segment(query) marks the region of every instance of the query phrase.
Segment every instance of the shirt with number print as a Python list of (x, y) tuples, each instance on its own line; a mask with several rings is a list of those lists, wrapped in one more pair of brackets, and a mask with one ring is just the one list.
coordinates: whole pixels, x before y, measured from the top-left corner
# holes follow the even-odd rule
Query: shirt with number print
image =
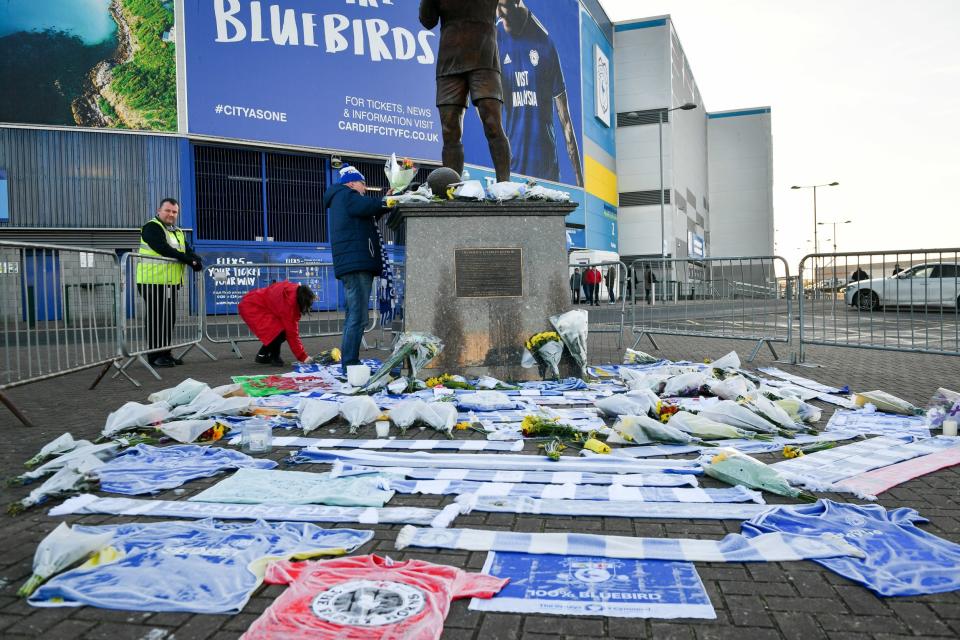
[(326, 562), (277, 562), (269, 566), (264, 580), (270, 584), (289, 584), (288, 588), (243, 635), (243, 640), (286, 639), (332, 637), (340, 639), (417, 640), (434, 640), (439, 638), (452, 600), (469, 597), (489, 598), (499, 592), (508, 580), (417, 560), (398, 562), (375, 555), (367, 555)]

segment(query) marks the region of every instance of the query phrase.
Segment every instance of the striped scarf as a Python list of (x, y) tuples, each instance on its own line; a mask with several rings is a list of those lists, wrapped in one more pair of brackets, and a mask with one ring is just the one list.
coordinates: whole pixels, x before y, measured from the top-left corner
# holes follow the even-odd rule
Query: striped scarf
[(395, 319), (402, 319), (403, 313), (400, 305), (392, 259), (388, 255), (384, 239), (378, 225), (376, 228), (381, 255), (381, 275), (378, 281), (377, 298), (381, 327), (391, 323)]

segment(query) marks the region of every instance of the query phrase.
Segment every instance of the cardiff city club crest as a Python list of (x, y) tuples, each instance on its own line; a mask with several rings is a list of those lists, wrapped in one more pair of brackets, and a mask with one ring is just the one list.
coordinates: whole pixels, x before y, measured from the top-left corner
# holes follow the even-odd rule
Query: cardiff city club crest
[(369, 627), (396, 624), (420, 613), (426, 605), (426, 597), (423, 591), (416, 587), (402, 583), (389, 581), (354, 580), (336, 585), (325, 591), (318, 594), (313, 600), (311, 609), (315, 616), (323, 620), (340, 625)]
[(538, 66), (540, 58), (539, 53), (536, 49), (531, 49), (530, 54), (529, 53), (531, 63), (534, 67)]
[(602, 113), (606, 113), (610, 107), (610, 97), (609, 93), (610, 81), (610, 73), (609, 64), (606, 59), (598, 59), (596, 72), (597, 76), (598, 96), (599, 103), (598, 108)]

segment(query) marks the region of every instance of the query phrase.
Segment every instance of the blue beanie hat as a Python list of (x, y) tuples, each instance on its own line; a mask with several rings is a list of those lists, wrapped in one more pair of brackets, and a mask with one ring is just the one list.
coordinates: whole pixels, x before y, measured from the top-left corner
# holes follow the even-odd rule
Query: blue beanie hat
[(339, 172), (338, 184), (344, 185), (353, 182), (366, 182), (365, 177), (357, 169), (350, 165), (344, 165)]

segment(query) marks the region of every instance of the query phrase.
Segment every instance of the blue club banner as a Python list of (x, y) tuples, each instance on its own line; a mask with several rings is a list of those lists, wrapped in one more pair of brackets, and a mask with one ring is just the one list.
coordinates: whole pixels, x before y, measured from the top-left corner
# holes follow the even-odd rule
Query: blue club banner
[(646, 618), (689, 618), (716, 619), (716, 614), (693, 563), (578, 556), (546, 555), (507, 552), (490, 552), (482, 572), (498, 578), (509, 578), (509, 583), (492, 599), (472, 599), (469, 608), (478, 611)]
[(185, 12), (188, 126), (191, 133), (381, 155), (393, 153), (424, 159), (436, 159), (440, 157), (441, 139), (435, 99), (435, 69), (438, 35), (419, 25), (417, 0), (285, 0), (282, 4), (247, 0), (200, 0), (188, 3)]

